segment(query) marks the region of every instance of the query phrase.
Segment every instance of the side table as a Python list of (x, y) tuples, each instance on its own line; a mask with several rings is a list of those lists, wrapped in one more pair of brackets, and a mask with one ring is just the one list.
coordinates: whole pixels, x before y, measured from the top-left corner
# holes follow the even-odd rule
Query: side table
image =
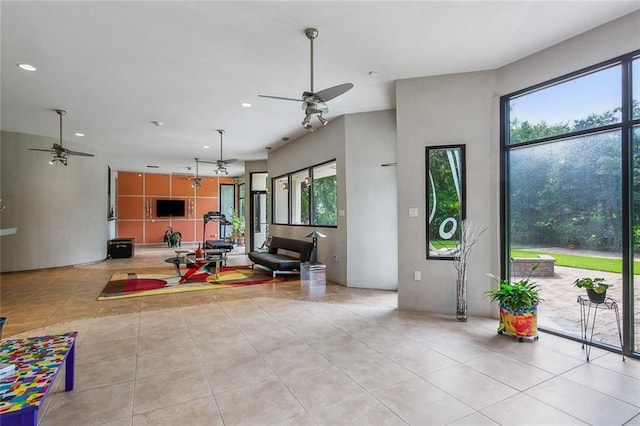
[(74, 386), (75, 362), (75, 344), (77, 332), (63, 334), (24, 338), (3, 341), (0, 347), (0, 362), (14, 364), (16, 368), (15, 372), (10, 375), (0, 378), (0, 425), (5, 426), (33, 426), (37, 425), (38, 411), (63, 364), (65, 362), (65, 391), (71, 391)]
[[(608, 296), (602, 303), (592, 303), (588, 297), (578, 296), (577, 302), (580, 306), (581, 316), (581, 331), (582, 347), (586, 353), (586, 359), (589, 363), (590, 352), (592, 345), (593, 336), (598, 309), (604, 309), (613, 310), (615, 314), (619, 337), (621, 351), (623, 346), (619, 313), (618, 307), (616, 301)], [(589, 340), (587, 340), (589, 321), (591, 321), (591, 329), (589, 333)], [(623, 362), (625, 360), (624, 353), (622, 353)], [(593, 316), (591, 317), (592, 307), (593, 309)], [(585, 344), (588, 346), (585, 348)]]

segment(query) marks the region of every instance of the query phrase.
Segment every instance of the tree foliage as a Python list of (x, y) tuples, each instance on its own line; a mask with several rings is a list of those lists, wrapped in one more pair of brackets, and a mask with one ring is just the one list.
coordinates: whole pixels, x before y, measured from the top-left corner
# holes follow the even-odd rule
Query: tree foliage
[[(549, 143), (510, 150), (509, 158), (509, 192), (511, 244), (523, 246), (565, 246), (570, 242), (585, 248), (620, 251), (622, 246), (622, 139), (620, 131), (616, 130), (559, 140)], [(521, 123), (514, 121), (510, 124), (511, 143), (597, 128), (620, 122), (620, 108), (600, 114), (592, 114), (571, 124), (563, 123), (551, 126), (543, 122), (533, 125), (525, 121)], [(633, 231), (640, 238), (640, 144), (638, 138), (640, 131), (636, 130), (633, 137)], [(640, 109), (637, 100), (634, 104), (634, 113), (640, 116)]]

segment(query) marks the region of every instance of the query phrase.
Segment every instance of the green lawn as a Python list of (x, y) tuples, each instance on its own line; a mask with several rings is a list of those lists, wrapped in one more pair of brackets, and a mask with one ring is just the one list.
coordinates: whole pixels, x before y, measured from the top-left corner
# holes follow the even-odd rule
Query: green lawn
[[(618, 273), (622, 273), (622, 263), (621, 259), (616, 259), (578, 255), (547, 252), (534, 252), (523, 250), (512, 250), (511, 257), (519, 257), (532, 258), (536, 257), (540, 254), (550, 255), (556, 259), (555, 265), (591, 270)], [(634, 270), (636, 275), (640, 275), (640, 262), (634, 260)]]

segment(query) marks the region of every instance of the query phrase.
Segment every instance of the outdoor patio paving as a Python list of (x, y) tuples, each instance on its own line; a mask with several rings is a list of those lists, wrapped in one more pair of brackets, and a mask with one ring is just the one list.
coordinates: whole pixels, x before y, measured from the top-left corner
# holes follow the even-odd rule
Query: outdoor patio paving
[[(614, 286), (607, 290), (607, 296), (615, 300), (622, 319), (622, 274), (565, 267), (555, 266), (555, 273), (553, 277), (532, 277), (531, 280), (536, 282), (540, 287), (540, 295), (544, 300), (540, 305), (538, 311), (538, 326), (544, 328), (570, 334), (578, 338), (581, 336), (580, 329), (580, 306), (577, 301), (578, 296), (586, 297), (586, 290), (574, 287), (573, 283), (577, 278), (586, 277), (601, 277)], [(619, 348), (620, 342), (615, 314), (613, 310), (599, 308), (592, 341), (602, 343)], [(635, 283), (635, 307), (636, 351), (640, 351), (640, 284)], [(551, 249), (537, 249), (541, 251), (556, 252), (565, 251), (571, 254), (586, 254), (591, 256), (614, 257), (611, 253), (591, 252), (553, 248)]]

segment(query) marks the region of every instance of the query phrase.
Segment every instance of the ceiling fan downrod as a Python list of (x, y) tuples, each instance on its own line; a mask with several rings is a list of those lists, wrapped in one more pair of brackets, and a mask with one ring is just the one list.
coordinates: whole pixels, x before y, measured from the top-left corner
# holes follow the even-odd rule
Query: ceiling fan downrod
[(310, 67), (311, 71), (310, 76), (310, 92), (314, 94), (314, 56), (313, 43), (314, 39), (318, 36), (318, 30), (315, 28), (308, 28), (304, 31), (306, 36), (310, 41)]

